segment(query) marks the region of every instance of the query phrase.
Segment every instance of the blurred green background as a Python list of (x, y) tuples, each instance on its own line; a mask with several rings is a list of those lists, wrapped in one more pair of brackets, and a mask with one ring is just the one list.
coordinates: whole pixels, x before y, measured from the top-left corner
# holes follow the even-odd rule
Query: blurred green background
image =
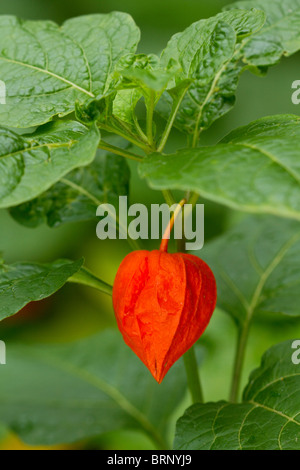
[[(194, 21), (216, 14), (229, 1), (221, 0), (212, 0), (208, 2), (197, 0), (152, 0), (146, 3), (139, 0), (32, 0), (1, 0), (0, 14), (11, 14), (30, 19), (50, 19), (59, 22), (73, 16), (117, 10), (130, 13), (143, 32), (139, 51), (159, 53), (164, 47), (171, 35), (182, 30)], [(119, 241), (100, 241), (96, 238), (95, 223), (72, 224), (56, 229), (50, 229), (45, 226), (32, 230), (19, 226), (6, 211), (0, 211), (0, 249), (6, 262), (12, 262), (21, 260), (47, 262), (61, 257), (75, 259), (84, 256), (88, 267), (106, 281), (112, 283), (119, 264), (129, 250), (127, 243)], [(0, 338), (6, 340), (50, 342), (67, 341), (91, 334), (108, 326), (115, 326), (110, 298), (88, 289), (69, 285), (51, 298), (27, 308), (15, 317), (1, 323)], [(241, 79), (235, 108), (211, 128), (203, 137), (202, 144), (214, 143), (232, 129), (264, 115), (284, 113), (298, 113), (298, 109), (291, 101), (291, 83), (300, 78), (299, 55), (284, 60), (277, 66), (271, 69), (266, 78), (260, 78), (246, 72)], [(231, 320), (224, 313), (216, 311), (210, 326), (200, 342), (205, 348), (202, 376), (206, 396), (210, 401), (227, 398), (235, 344), (235, 330)], [(292, 337), (300, 336), (300, 328), (296, 329), (294, 322), (279, 320), (267, 327), (262, 321), (253, 326), (243, 380), (244, 384), (250, 371), (259, 364), (262, 353), (271, 345)], [(136, 449), (151, 448), (151, 444), (145, 437), (129, 432), (109, 433), (95, 442), (78, 444), (79, 448), (91, 447), (102, 449)], [(206, 242), (219, 234), (243, 215), (206, 202)], [(162, 201), (161, 195), (147, 188), (138, 180), (135, 164), (132, 164), (131, 203), (138, 202), (150, 203)], [(0, 442), (0, 449), (22, 449), (27, 447), (12, 435)], [(174, 132), (170, 146), (175, 148), (184, 144), (180, 136)], [(189, 396), (182, 408), (189, 404)]]

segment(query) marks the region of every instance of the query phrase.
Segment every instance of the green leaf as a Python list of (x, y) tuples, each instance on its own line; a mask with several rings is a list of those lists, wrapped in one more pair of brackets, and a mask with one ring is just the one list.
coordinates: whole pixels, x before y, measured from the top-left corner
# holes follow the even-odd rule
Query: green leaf
[(217, 280), (218, 292), (218, 305), (235, 318), (238, 323), (242, 324), (254, 316), (277, 313), (285, 315), (300, 316), (299, 302), (300, 278), (299, 266), (300, 258), (300, 226), (298, 222), (272, 217), (258, 216), (251, 216), (228, 232), (206, 246), (199, 254), (212, 268)]
[(273, 347), (264, 354), (260, 367), (251, 374), (248, 385), (245, 390), (242, 404), (231, 404), (226, 402), (199, 404), (190, 407), (178, 421), (174, 446), (175, 450), (285, 450), (300, 450), (300, 378), (299, 365), (294, 365), (291, 359), (293, 351), (291, 341), (287, 341)]
[[(169, 42), (161, 57), (161, 63), (166, 66), (172, 61), (177, 61), (182, 67), (182, 71), (185, 78), (190, 78), (195, 75), (199, 78), (211, 78), (217, 72), (224, 61), (231, 57), (235, 43), (235, 36), (240, 37), (250, 35), (261, 29), (265, 21), (265, 16), (263, 12), (258, 10), (248, 11), (238, 9), (228, 12), (224, 12), (208, 19), (201, 20), (194, 23), (181, 33), (175, 34)], [(226, 40), (228, 47), (231, 43), (230, 51), (226, 51), (224, 47)], [(230, 37), (225, 38), (225, 32), (229, 33)], [(209, 70), (204, 69), (206, 64)], [(212, 46), (220, 46), (215, 48)], [(203, 63), (207, 60), (207, 64)]]
[(292, 218), (300, 220), (300, 168), (298, 155), (300, 151), (300, 118), (292, 115), (283, 115), (263, 118), (239, 129), (228, 136), (219, 144), (213, 147), (207, 147), (179, 150), (176, 154), (168, 155), (152, 154), (141, 163), (139, 169), (141, 176), (146, 178), (150, 186), (155, 189), (175, 189), (196, 191), (203, 197), (239, 210), (255, 213), (268, 213)]
[(0, 16), (0, 76), (6, 85), (7, 94), (6, 105), (0, 107), (0, 123), (8, 126), (25, 128), (46, 123), (56, 115), (63, 116), (74, 111), (76, 100), (85, 103), (105, 95), (108, 91), (111, 84), (111, 77), (115, 65), (124, 53), (135, 52), (140, 36), (139, 30), (130, 16), (124, 13), (113, 12), (107, 15), (103, 14), (85, 16), (69, 20), (60, 27), (51, 21), (23, 21), (11, 16)]
[(134, 127), (136, 120), (135, 109), (139, 100), (141, 99), (142, 95), (141, 91), (137, 88), (119, 90), (116, 95), (114, 101), (113, 99), (113, 104), (112, 115), (117, 117), (122, 121), (130, 125), (131, 131), (135, 131)]
[[(96, 220), (96, 208), (101, 204), (108, 203), (118, 207), (119, 196), (124, 196), (129, 194), (129, 188), (130, 170), (124, 157), (119, 157), (105, 151), (98, 151), (96, 158), (89, 166), (74, 170), (36, 199), (13, 208), (10, 211), (11, 215), (20, 223), (26, 226), (35, 227), (42, 223), (46, 223), (51, 227), (56, 227), (64, 223), (92, 220)], [(110, 140), (111, 143), (119, 144), (121, 139)]]
[[(135, 108), (139, 100), (143, 97), (148, 114), (152, 118), (153, 112), (164, 91), (177, 73), (179, 72), (179, 66), (172, 59), (167, 65), (162, 65), (158, 56), (152, 54), (148, 55), (142, 54), (137, 55), (129, 54), (121, 58), (116, 67), (116, 71), (115, 75), (118, 82), (117, 88), (121, 90), (117, 94), (112, 106), (112, 114), (121, 119), (126, 123), (130, 125), (130, 131), (140, 137), (146, 143), (148, 140), (135, 115)], [(129, 88), (130, 93), (124, 94)], [(148, 128), (147, 133), (150, 133)]]
[[(194, 79), (183, 101), (175, 122), (175, 126), (187, 133), (194, 134), (196, 140), (200, 131), (207, 128), (218, 118), (233, 106), (235, 99), (234, 95), (240, 73), (244, 65), (240, 65), (241, 54), (240, 49), (240, 39), (255, 32), (263, 26), (265, 19), (264, 13), (260, 11), (233, 10), (233, 11), (221, 13), (214, 17), (194, 23), (183, 32), (173, 36), (162, 54), (161, 61), (166, 65), (171, 61), (176, 61), (182, 66), (182, 75), (179, 79)], [(158, 110), (163, 115), (167, 115), (170, 107), (170, 99), (165, 93), (165, 100)], [(180, 81), (176, 76), (176, 85)]]
[(266, 13), (267, 20), (264, 28), (253, 36), (248, 38), (243, 41), (243, 52), (247, 62), (257, 66), (268, 66), (278, 62), (283, 55), (288, 56), (298, 51), (300, 47), (300, 0), (250, 0), (248, 1), (241, 1), (225, 7), (225, 9), (237, 8), (244, 9), (258, 8)]
[(169, 61), (168, 66), (164, 68), (161, 65), (160, 58), (153, 54), (148, 55), (142, 54), (137, 55), (129, 54), (120, 59), (120, 60), (116, 67), (116, 76), (120, 75), (121, 81), (119, 84), (119, 88), (130, 88), (137, 87), (142, 90), (143, 94), (147, 96), (150, 90), (151, 90), (159, 94), (167, 87), (171, 79), (179, 69), (174, 65), (174, 61)]
[(20, 311), (24, 306), (33, 301), (38, 301), (50, 296), (62, 287), (68, 280), (73, 275), (81, 268), (83, 261), (81, 260), (74, 262), (63, 260), (59, 260), (51, 264), (19, 263), (8, 265), (4, 264), (0, 265), (0, 320), (8, 317)]
[(124, 428), (136, 429), (147, 433), (159, 447), (166, 449), (167, 445), (163, 440), (169, 425), (170, 416), (182, 400), (186, 391), (185, 375), (182, 362), (177, 363), (169, 373), (161, 385), (156, 383), (144, 365), (124, 343), (118, 331), (106, 331), (72, 344), (54, 346), (44, 345), (25, 346), (8, 344), (9, 360), (10, 366), (0, 370), (0, 414), (2, 421), (22, 438), (26, 442), (33, 444), (49, 444), (71, 442), (99, 435), (107, 432)]
[[(177, 34), (172, 38), (162, 56), (162, 60), (168, 60), (172, 57), (180, 62), (185, 77), (194, 78), (194, 82), (186, 95), (175, 121), (175, 126), (186, 133), (193, 134), (193, 143), (196, 147), (199, 134), (210, 126), (213, 122), (231, 109), (235, 101), (235, 94), (240, 74), (247, 69), (259, 74), (267, 71), (267, 67), (276, 64), (283, 55), (288, 56), (294, 53), (300, 49), (300, 0), (277, 0), (273, 1), (265, 0), (238, 2), (226, 7), (225, 11), (212, 18), (194, 23), (182, 33)], [(159, 111), (166, 118), (170, 109), (170, 99), (166, 93)], [(231, 30), (235, 31), (237, 38), (235, 42)], [(200, 76), (196, 75), (199, 66)], [(228, 33), (225, 32), (227, 24)]]
[(0, 128), (0, 208), (5, 208), (17, 205), (33, 198), (41, 194), (73, 169), (89, 164), (93, 161), (100, 138), (98, 129), (93, 125), (89, 130), (78, 122), (68, 121), (58, 121), (41, 127), (34, 133), (21, 136), (5, 128)]

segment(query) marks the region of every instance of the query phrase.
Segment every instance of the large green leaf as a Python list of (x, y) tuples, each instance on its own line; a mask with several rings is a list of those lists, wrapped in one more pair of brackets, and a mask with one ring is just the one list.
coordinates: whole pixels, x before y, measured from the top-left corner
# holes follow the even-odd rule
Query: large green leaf
[(62, 116), (74, 111), (76, 100), (85, 103), (102, 96), (108, 91), (114, 66), (121, 56), (127, 52), (134, 52), (140, 37), (139, 31), (131, 17), (124, 13), (115, 12), (105, 15), (90, 15), (69, 20), (60, 27), (51, 21), (23, 21), (11, 16), (0, 16), (0, 76), (6, 85), (7, 94), (6, 105), (0, 107), (0, 123), (8, 126), (25, 128), (46, 123), (57, 115)]
[(72, 121), (55, 121), (39, 128), (35, 133), (21, 136), (5, 128), (0, 128), (0, 208), (14, 206), (31, 199), (41, 194), (73, 169), (89, 164), (94, 159), (100, 138), (98, 129), (94, 126), (88, 129), (78, 122)]
[(177, 363), (169, 373), (161, 385), (157, 384), (143, 364), (125, 344), (118, 331), (106, 331), (72, 344), (55, 346), (36, 345), (31, 347), (7, 344), (9, 367), (0, 369), (0, 419), (25, 441), (34, 444), (48, 444), (70, 442), (90, 437), (121, 428), (131, 428), (140, 430), (146, 433), (162, 448), (167, 448), (163, 438), (168, 428), (170, 416), (183, 398), (186, 390), (185, 375), (182, 362)]
[(267, 19), (264, 28), (256, 33), (253, 37), (246, 38), (243, 42), (243, 53), (248, 63), (258, 66), (267, 66), (278, 62), (283, 55), (288, 56), (299, 50), (300, 44), (300, 0), (247, 0), (234, 3), (225, 7), (226, 10), (235, 9), (248, 9), (257, 8), (264, 11)]
[[(300, 0), (295, 0), (252, 0), (235, 3), (227, 7), (225, 11), (212, 18), (194, 23), (182, 33), (177, 34), (172, 38), (162, 56), (162, 60), (176, 59), (182, 65), (184, 76), (195, 79), (184, 99), (175, 122), (176, 127), (185, 132), (193, 134), (195, 146), (199, 134), (225, 113), (230, 110), (235, 101), (235, 93), (240, 73), (248, 68), (256, 73), (265, 73), (268, 67), (277, 63), (283, 55), (287, 56), (294, 53), (300, 49)], [(168, 113), (171, 106), (171, 98), (164, 94), (165, 99), (159, 110), (165, 117)], [(233, 32), (238, 37), (234, 38)]]
[(239, 210), (255, 213), (270, 213), (300, 220), (300, 118), (292, 115), (284, 115), (264, 118), (239, 129), (228, 136), (219, 144), (213, 147), (207, 147), (179, 150), (176, 154), (170, 155), (153, 154), (144, 160), (140, 165), (140, 174), (148, 180), (150, 186), (156, 189), (171, 189), (192, 190), (198, 192), (201, 196)]
[(10, 265), (0, 264), (0, 320), (15, 314), (27, 304), (33, 301), (38, 301), (50, 296), (62, 287), (68, 280), (72, 276), (79, 271), (83, 263), (82, 259), (75, 262), (64, 260), (60, 260), (50, 264), (18, 263)]
[[(45, 222), (51, 227), (60, 225), (64, 223), (77, 221), (96, 220), (96, 209), (100, 204), (108, 203), (118, 207), (118, 197), (128, 195), (130, 172), (128, 165), (124, 157), (119, 157), (105, 151), (98, 151), (98, 154), (93, 162), (88, 166), (74, 170), (36, 199), (11, 209), (12, 216), (19, 222), (27, 226), (34, 227)], [(112, 143), (119, 143), (119, 138), (118, 140), (109, 141)]]
[[(183, 101), (176, 118), (175, 125), (181, 130), (194, 134), (197, 138), (200, 131), (210, 126), (212, 122), (230, 109), (234, 103), (234, 95), (237, 85), (239, 74), (244, 66), (238, 61), (241, 57), (240, 46), (240, 39), (259, 30), (264, 25), (265, 17), (264, 12), (258, 11), (233, 10), (233, 11), (221, 13), (214, 17), (194, 23), (183, 32), (173, 36), (168, 44), (167, 48), (163, 51), (161, 61), (165, 65), (174, 60), (178, 61), (182, 68), (182, 76), (174, 81), (178, 84), (181, 79), (192, 79), (193, 81)], [(170, 107), (171, 98), (165, 93), (164, 100), (158, 110), (164, 115), (168, 113), (168, 102)]]
[(214, 241), (206, 245), (199, 255), (209, 263), (217, 279), (218, 291), (218, 305), (233, 316), (239, 323), (243, 323), (256, 315), (276, 313), (293, 316), (300, 316), (299, 300), (300, 282), (300, 273), (299, 269), (300, 257), (300, 223), (274, 217), (251, 216), (230, 231)]
[(225, 402), (197, 404), (189, 408), (177, 423), (177, 427), (174, 447), (178, 450), (208, 450), (300, 450), (300, 376), (299, 365), (292, 364), (292, 341), (287, 341), (271, 348), (263, 357), (261, 366), (251, 374), (248, 385), (245, 390), (242, 404), (232, 404)]

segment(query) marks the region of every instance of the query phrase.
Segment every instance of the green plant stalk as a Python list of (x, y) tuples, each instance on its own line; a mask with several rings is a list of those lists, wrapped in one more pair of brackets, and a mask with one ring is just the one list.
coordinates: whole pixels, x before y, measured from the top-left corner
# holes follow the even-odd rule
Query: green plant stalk
[(101, 129), (114, 134), (118, 135), (131, 143), (144, 150), (145, 152), (149, 152), (149, 147), (144, 143), (138, 140), (126, 133), (125, 133), (119, 129), (103, 124), (100, 123), (99, 126), (100, 131)]
[(110, 144), (103, 141), (101, 141), (98, 148), (104, 150), (108, 151), (115, 154), (135, 161), (140, 162), (142, 161), (142, 157), (139, 156), (122, 148), (116, 147)]
[(243, 326), (239, 328), (237, 342), (232, 380), (230, 396), (229, 400), (234, 403), (237, 403), (239, 395), (240, 384), (241, 380), (242, 371), (244, 363), (247, 343), (249, 335), (250, 323), (248, 320)]
[(203, 403), (204, 400), (203, 395), (198, 368), (194, 347), (192, 347), (183, 355), (186, 372), (188, 386), (190, 391), (193, 403)]
[(142, 141), (146, 143), (147, 145), (148, 141), (147, 137), (143, 131), (140, 125), (136, 114), (134, 112), (133, 115), (133, 121), (135, 125), (135, 127)]
[(76, 283), (88, 286), (96, 289), (108, 295), (112, 296), (112, 286), (96, 277), (92, 272), (87, 269), (83, 267), (75, 274), (71, 277), (69, 278), (68, 282), (72, 283)]
[(160, 143), (157, 150), (158, 152), (162, 152), (164, 149), (168, 139), (171, 131), (178, 111), (185, 95), (189, 87), (186, 87), (183, 92), (180, 96), (177, 102), (173, 107), (172, 113), (170, 115), (166, 126), (162, 136), (161, 139)]
[(198, 199), (199, 199), (199, 195), (197, 193), (193, 192), (190, 195), (189, 199), (188, 197), (188, 204), (192, 204), (193, 209), (197, 203)]
[(147, 107), (147, 124), (146, 122), (147, 130), (147, 135), (149, 146), (154, 150), (153, 128), (153, 117), (155, 105), (155, 92), (151, 90), (150, 94), (150, 98)]
[(163, 190), (162, 193), (166, 202), (170, 207), (175, 204), (176, 204), (175, 198), (170, 190)]

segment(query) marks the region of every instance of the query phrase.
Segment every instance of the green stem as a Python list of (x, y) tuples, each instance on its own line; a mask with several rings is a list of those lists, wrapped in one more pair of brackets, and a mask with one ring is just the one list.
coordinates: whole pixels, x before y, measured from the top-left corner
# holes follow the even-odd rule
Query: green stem
[(200, 128), (199, 130), (197, 126), (196, 129), (193, 135), (192, 146), (192, 148), (196, 148), (198, 144), (199, 137), (201, 130)]
[(108, 284), (101, 280), (86, 268), (81, 268), (79, 271), (70, 278), (69, 278), (68, 282), (81, 284), (84, 285), (95, 288), (100, 291), (109, 295), (112, 296), (112, 286)]
[(133, 121), (135, 125), (135, 127), (142, 141), (145, 142), (146, 145), (148, 142), (147, 136), (146, 136), (141, 127), (137, 118), (136, 114), (134, 112), (133, 117)]
[(183, 91), (179, 98), (177, 102), (173, 107), (172, 113), (170, 114), (166, 127), (164, 131), (159, 145), (157, 150), (158, 152), (162, 152), (163, 151), (168, 139), (174, 123), (176, 116), (181, 104), (184, 97), (189, 87), (188, 85)]
[(119, 129), (100, 123), (99, 128), (104, 130), (110, 133), (116, 134), (140, 148), (144, 150), (145, 152), (149, 152), (149, 147), (144, 143), (140, 141), (128, 134), (123, 132)]
[(203, 395), (197, 363), (195, 352), (193, 346), (185, 353), (184, 358), (184, 362), (186, 371), (188, 386), (192, 397), (193, 403), (203, 403)]
[(119, 148), (112, 145), (101, 140), (99, 147), (100, 149), (108, 151), (117, 155), (119, 155), (132, 160), (140, 162), (142, 161), (142, 157), (140, 157), (137, 155), (124, 149)]
[(196, 205), (199, 198), (199, 195), (197, 193), (193, 192), (190, 195), (189, 199), (188, 200), (188, 204), (192, 204), (193, 207), (195, 207), (195, 205)]
[(162, 193), (166, 202), (169, 206), (176, 204), (175, 198), (170, 190), (163, 190)]
[(147, 108), (147, 135), (149, 146), (154, 149), (153, 129), (153, 118), (155, 103), (155, 92), (151, 91), (150, 93), (150, 97), (149, 102)]
[(247, 320), (246, 324), (239, 328), (236, 350), (234, 367), (232, 381), (230, 396), (230, 401), (234, 403), (238, 402), (239, 391), (243, 366), (244, 364), (246, 348), (249, 335), (250, 322)]

